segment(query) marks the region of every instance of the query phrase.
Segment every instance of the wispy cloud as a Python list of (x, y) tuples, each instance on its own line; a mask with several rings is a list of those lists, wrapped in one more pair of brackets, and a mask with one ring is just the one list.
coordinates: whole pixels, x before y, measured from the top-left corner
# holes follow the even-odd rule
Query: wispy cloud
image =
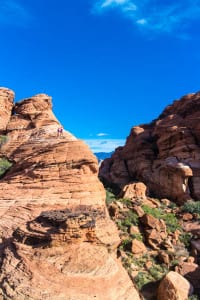
[(110, 152), (114, 151), (117, 147), (122, 146), (125, 144), (125, 140), (123, 139), (86, 139), (85, 142), (90, 148), (94, 153), (103, 152)]
[(0, 5), (0, 24), (11, 25), (16, 25), (23, 26), (28, 23), (31, 18), (31, 16), (28, 10), (25, 6), (21, 4), (19, 0), (1, 0)]
[(94, 12), (99, 13), (100, 13), (108, 9), (116, 9), (116, 8), (121, 10), (124, 14), (131, 15), (131, 13), (136, 11), (137, 10), (137, 6), (131, 1), (133, 0), (98, 0), (100, 1), (96, 1), (93, 8)]
[(107, 133), (101, 133), (103, 132), (96, 134), (96, 136), (101, 137), (110, 135)]
[(200, 11), (200, 0), (179, 0), (175, 1), (169, 0), (167, 1), (155, 0), (94, 0), (93, 13), (103, 13), (109, 10), (118, 10), (121, 14), (123, 16), (130, 19), (135, 26), (142, 30), (155, 32), (156, 33), (175, 33), (180, 36), (185, 36), (186, 29), (195, 21), (199, 21)]

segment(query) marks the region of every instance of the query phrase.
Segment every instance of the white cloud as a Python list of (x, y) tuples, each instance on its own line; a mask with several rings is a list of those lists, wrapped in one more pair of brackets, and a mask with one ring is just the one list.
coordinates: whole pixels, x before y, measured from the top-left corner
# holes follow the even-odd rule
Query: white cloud
[(102, 2), (100, 6), (103, 8), (107, 7), (111, 5), (122, 5), (126, 3), (128, 1), (126, 0), (106, 0)]
[(99, 134), (95, 134), (99, 137), (106, 136), (110, 134), (104, 133), (97, 133)]
[(147, 20), (145, 19), (140, 19), (135, 22), (138, 24), (143, 25), (147, 23)]
[(114, 151), (117, 147), (122, 146), (125, 144), (125, 140), (123, 139), (86, 139), (85, 142), (90, 148), (93, 152), (93, 153), (104, 152), (110, 152)]
[(94, 12), (100, 12), (102, 13), (106, 10), (112, 9), (116, 9), (121, 12), (121, 15), (125, 17), (130, 19), (133, 24), (141, 29), (150, 31), (156, 33), (174, 33), (179, 37), (183, 36), (187, 36), (187, 28), (195, 21), (199, 21), (200, 11), (200, 0), (178, 0), (175, 2), (171, 0), (166, 1), (156, 0), (98, 0), (94, 0)]
[(2, 24), (11, 25), (15, 25), (24, 26), (25, 23), (29, 22), (30, 18), (31, 20), (31, 16), (30, 14), (26, 8), (20, 4), (18, 0), (1, 0), (0, 5), (0, 23)]
[(110, 8), (115, 8), (119, 9), (126, 14), (129, 14), (134, 11), (137, 10), (137, 7), (132, 0), (99, 0), (101, 1), (96, 1), (96, 3), (94, 5), (94, 12), (102, 12), (105, 10), (112, 9)]

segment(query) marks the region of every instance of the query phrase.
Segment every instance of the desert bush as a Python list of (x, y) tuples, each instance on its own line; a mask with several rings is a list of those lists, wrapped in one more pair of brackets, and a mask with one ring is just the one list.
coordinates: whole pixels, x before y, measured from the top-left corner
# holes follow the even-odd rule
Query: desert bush
[(112, 192), (111, 190), (107, 189), (106, 190), (106, 204), (108, 205), (112, 203), (112, 202), (116, 200), (115, 196)]
[(139, 219), (138, 215), (134, 212), (130, 210), (127, 212), (125, 212), (124, 219), (122, 221), (122, 225), (127, 226), (125, 227), (130, 227), (132, 225), (138, 225), (139, 221)]
[(136, 285), (139, 290), (141, 290), (144, 285), (150, 282), (152, 282), (152, 278), (150, 274), (147, 272), (138, 272), (138, 274), (135, 278), (134, 280)]
[(153, 265), (149, 270), (149, 272), (154, 279), (155, 281), (156, 279), (156, 281), (161, 279), (166, 273), (166, 269), (165, 271), (160, 265)]
[(141, 233), (135, 233), (130, 235), (132, 239), (136, 239), (140, 241), (143, 241), (143, 237)]
[(12, 165), (12, 163), (5, 158), (0, 158), (0, 176), (2, 176)]
[(128, 250), (129, 251), (131, 247), (131, 239), (129, 238), (122, 240), (120, 247), (120, 249), (125, 251)]
[(179, 265), (180, 263), (180, 261), (179, 260), (174, 258), (174, 259), (170, 261), (170, 265), (171, 267), (175, 267)]
[(141, 268), (144, 268), (147, 261), (151, 259), (150, 258), (148, 254), (146, 253), (143, 255), (139, 257), (135, 257), (132, 253), (130, 255), (132, 259), (132, 262), (136, 265)]
[(147, 205), (142, 205), (142, 208), (146, 214), (150, 214), (151, 215), (157, 219), (161, 219), (163, 216), (163, 212), (161, 208), (154, 208), (150, 207)]
[(196, 201), (190, 200), (186, 202), (182, 207), (182, 211), (184, 212), (195, 213), (200, 214), (200, 201)]
[(182, 232), (180, 236), (180, 240), (185, 246), (187, 249), (190, 245), (190, 242), (192, 238), (193, 234), (192, 236), (192, 233), (188, 232)]
[(0, 135), (0, 146), (1, 146), (5, 143), (6, 143), (8, 139), (6, 135)]
[(123, 232), (127, 233), (128, 232), (128, 228), (126, 227), (122, 221), (123, 220), (118, 219), (117, 221), (116, 219), (116, 224), (119, 230), (121, 230)]
[(175, 214), (173, 213), (166, 213), (160, 208), (152, 208), (146, 205), (143, 205), (142, 207), (145, 213), (149, 214), (158, 219), (162, 219), (164, 220), (167, 227), (167, 231), (170, 232), (174, 232), (178, 229), (181, 230), (181, 227)]
[(169, 214), (164, 214), (162, 219), (164, 220), (167, 227), (167, 231), (169, 232), (173, 232), (174, 233), (177, 229), (180, 230), (181, 230), (181, 227), (177, 218), (175, 214), (173, 213), (167, 213)]
[(172, 202), (170, 202), (169, 207), (169, 208), (174, 209), (178, 208), (177, 207), (176, 203)]
[(200, 300), (200, 296), (194, 294), (194, 295), (191, 296), (187, 299), (190, 300)]
[(126, 198), (121, 198), (117, 200), (121, 202), (124, 204), (128, 207), (132, 206), (132, 201), (130, 199)]

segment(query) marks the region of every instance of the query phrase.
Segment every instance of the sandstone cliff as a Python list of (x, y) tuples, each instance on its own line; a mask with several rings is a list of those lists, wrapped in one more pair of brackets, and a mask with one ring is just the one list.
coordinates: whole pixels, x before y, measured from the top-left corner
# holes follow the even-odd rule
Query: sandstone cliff
[(168, 106), (158, 118), (150, 124), (137, 126), (132, 128), (124, 147), (119, 147), (115, 152), (110, 159), (106, 159), (102, 164), (100, 170), (100, 176), (107, 185), (111, 185), (121, 189), (127, 184), (136, 181), (141, 181), (145, 183), (151, 193), (157, 196), (172, 199), (178, 203), (181, 204), (189, 199), (200, 200), (200, 107), (200, 93), (186, 95), (169, 106)]
[(7, 300), (11, 299), (20, 300), (30, 299), (35, 300), (49, 299), (60, 300), (87, 300), (85, 299), (114, 300), (139, 299), (139, 296), (128, 276), (116, 256), (116, 249), (119, 243), (119, 239), (116, 227), (109, 217), (105, 205), (105, 193), (102, 185), (97, 178), (98, 170), (97, 160), (86, 145), (67, 131), (64, 132), (62, 137), (57, 137), (57, 129), (60, 125), (52, 111), (51, 98), (43, 93), (14, 104), (14, 94), (11, 90), (0, 88), (0, 104), (1, 108), (0, 131), (1, 135), (7, 137), (1, 145), (0, 156), (12, 163), (11, 167), (0, 179), (0, 290), (0, 299)]

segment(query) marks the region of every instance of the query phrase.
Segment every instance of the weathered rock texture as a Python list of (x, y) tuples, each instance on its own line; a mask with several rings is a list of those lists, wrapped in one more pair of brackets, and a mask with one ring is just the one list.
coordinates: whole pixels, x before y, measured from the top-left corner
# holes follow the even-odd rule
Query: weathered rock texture
[(9, 122), (12, 111), (14, 95), (14, 92), (11, 90), (3, 88), (5, 89), (1, 89), (0, 87), (0, 109), (1, 113), (0, 124), (0, 133), (3, 133), (6, 129), (8, 122)]
[(91, 299), (108, 300), (140, 299), (138, 294), (124, 269), (116, 257), (116, 249), (119, 243), (119, 237), (114, 223), (109, 219), (105, 204), (105, 193), (102, 185), (97, 178), (98, 167), (96, 159), (87, 146), (68, 132), (64, 131), (63, 137), (57, 137), (57, 129), (60, 125), (52, 112), (51, 98), (43, 94), (26, 99), (16, 104), (13, 103), (14, 93), (7, 89), (0, 89), (0, 98), (2, 109), (0, 128), (1, 133), (7, 136), (7, 142), (1, 145), (0, 155), (13, 163), (12, 167), (7, 172), (0, 180), (0, 299), (7, 300), (11, 299), (20, 300), (30, 299), (35, 300), (50, 299), (59, 300), (87, 300)]
[(160, 197), (166, 197), (172, 199), (180, 204), (189, 199), (200, 200), (200, 106), (200, 93), (186, 95), (165, 109), (158, 119), (154, 121), (150, 124), (133, 127), (124, 147), (117, 148), (111, 158), (104, 161), (101, 165), (100, 172), (100, 176), (104, 182), (122, 189), (125, 185), (135, 181), (135, 180), (144, 182), (147, 186), (150, 192)]
[(57, 129), (60, 125), (52, 111), (51, 97), (41, 94), (22, 101), (10, 107), (13, 112), (7, 126), (6, 134), (7, 138), (7, 142), (2, 146), (0, 155), (5, 157), (13, 162), (13, 166), (1, 181), (0, 189), (1, 199), (17, 201), (23, 201), (24, 204), (40, 200), (40, 203), (62, 203), (65, 198), (65, 204), (85, 204), (102, 205), (104, 198), (104, 189), (96, 177), (97, 169), (98, 169), (96, 159), (86, 145), (68, 132), (64, 131), (63, 138), (57, 138)]
[(190, 295), (192, 294), (193, 290), (193, 289), (190, 283), (183, 277), (177, 273), (172, 271), (171, 270), (164, 278), (161, 282), (160, 286), (159, 286), (157, 299), (160, 300), (187, 300)]

